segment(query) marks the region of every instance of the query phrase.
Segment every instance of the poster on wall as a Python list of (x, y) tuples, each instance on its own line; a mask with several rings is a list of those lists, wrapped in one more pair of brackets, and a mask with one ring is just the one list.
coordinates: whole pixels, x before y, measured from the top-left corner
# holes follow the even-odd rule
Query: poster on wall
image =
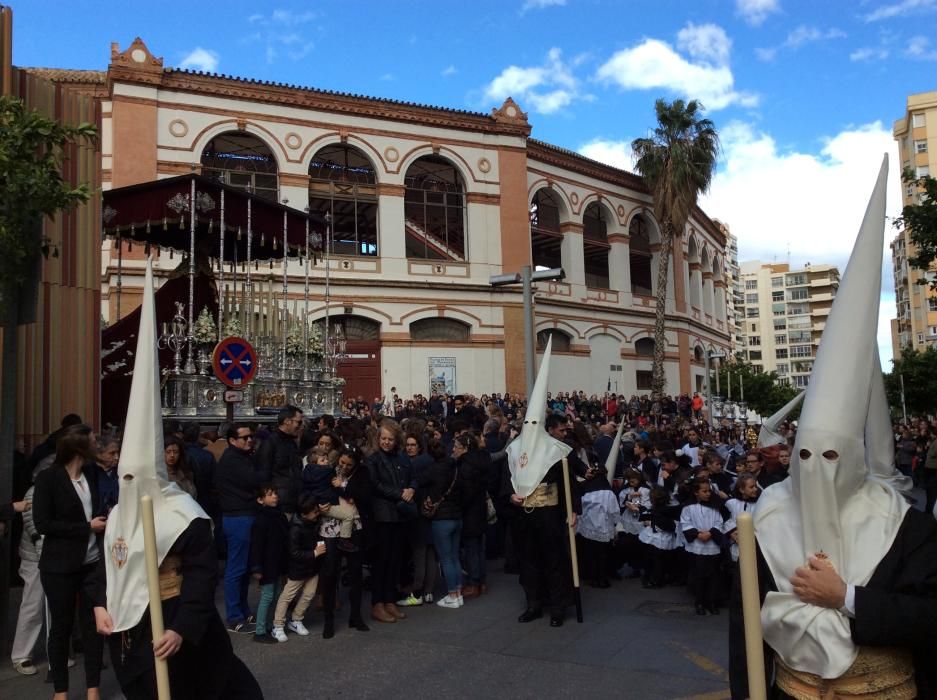
[(456, 393), (456, 359), (452, 357), (430, 357), (428, 360), (430, 393), (446, 393), (451, 395)]

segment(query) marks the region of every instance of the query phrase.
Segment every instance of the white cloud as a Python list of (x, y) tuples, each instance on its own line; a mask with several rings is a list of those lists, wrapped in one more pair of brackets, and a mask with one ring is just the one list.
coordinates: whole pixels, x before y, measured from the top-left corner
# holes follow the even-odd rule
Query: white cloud
[(768, 48), (755, 48), (755, 54), (758, 59), (764, 61), (773, 61), (781, 49), (797, 50), (807, 44), (842, 38), (846, 37), (846, 33), (837, 28), (831, 28), (827, 30), (822, 30), (815, 26), (807, 25), (800, 25), (790, 32), (784, 41), (779, 46)]
[(179, 67), (183, 69), (192, 69), (207, 72), (216, 72), (219, 62), (219, 55), (217, 52), (200, 47), (196, 47), (181, 60)]
[(930, 61), (937, 60), (937, 49), (930, 48), (930, 40), (924, 36), (919, 35), (911, 38), (905, 51), (905, 55), (913, 59)]
[(872, 22), (924, 12), (937, 9), (937, 0), (902, 0), (899, 2), (881, 6), (864, 17), (866, 22)]
[[(786, 261), (789, 248), (791, 266), (801, 266), (807, 262), (836, 264), (843, 272), (860, 225), (883, 154), (889, 153), (890, 173), (887, 214), (892, 218), (900, 213), (900, 167), (891, 131), (879, 122), (847, 128), (826, 140), (816, 152), (781, 150), (771, 136), (741, 122), (731, 122), (721, 130), (723, 156), (709, 193), (701, 198), (700, 204), (709, 215), (726, 222), (738, 238), (741, 260)], [(886, 369), (891, 355), (890, 332), (887, 321), (895, 315), (892, 280), (884, 277), (879, 342)], [(883, 259), (888, 255), (887, 244), (894, 235), (888, 227)]]
[(457, 68), (451, 64), (445, 68), (441, 73), (442, 76), (447, 77), (457, 74), (458, 72)]
[(866, 61), (884, 60), (888, 57), (889, 53), (888, 49), (880, 47), (876, 48), (872, 47), (863, 47), (850, 53), (849, 57), (851, 61), (857, 62)]
[(553, 113), (569, 105), (576, 99), (591, 99), (592, 96), (581, 94), (579, 81), (573, 73), (570, 65), (563, 61), (560, 48), (551, 48), (543, 65), (530, 67), (508, 66), (484, 88), (484, 99), (491, 103), (499, 103), (509, 96), (519, 102), (522, 108), (530, 107), (533, 111), (543, 114)]
[(732, 42), (722, 28), (714, 24), (695, 25), (691, 22), (677, 33), (677, 46), (694, 58), (711, 62), (718, 65), (724, 65), (728, 63)]
[(646, 39), (636, 46), (618, 51), (597, 70), (596, 77), (599, 81), (615, 83), (624, 89), (666, 89), (688, 99), (699, 99), (708, 109), (717, 110), (733, 104), (744, 106), (755, 106), (758, 102), (757, 95), (734, 90), (734, 78), (728, 63), (731, 41), (717, 25), (687, 25), (678, 35), (679, 44), (694, 60), (687, 59), (666, 42), (656, 39)]
[(736, 12), (748, 23), (754, 26), (757, 26), (764, 22), (769, 15), (781, 11), (779, 0), (736, 0)]
[(566, 0), (525, 0), (520, 10), (520, 14), (524, 14), (531, 10), (537, 10), (557, 6), (566, 6)]
[(265, 60), (269, 64), (275, 63), (281, 52), (294, 61), (300, 60), (313, 51), (315, 43), (304, 32), (308, 29), (307, 25), (317, 18), (316, 13), (311, 11), (297, 12), (279, 8), (273, 10), (269, 15), (258, 13), (247, 16), (247, 22), (257, 29), (241, 39), (242, 43), (263, 43)]
[(588, 158), (625, 170), (633, 172), (634, 168), (634, 160), (630, 141), (621, 141), (594, 139), (579, 148), (579, 153)]

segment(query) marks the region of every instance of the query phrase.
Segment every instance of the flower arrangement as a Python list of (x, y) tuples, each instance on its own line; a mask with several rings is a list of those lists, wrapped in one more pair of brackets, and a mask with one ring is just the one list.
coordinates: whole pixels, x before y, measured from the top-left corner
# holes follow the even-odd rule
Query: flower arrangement
[(212, 317), (209, 313), (207, 307), (203, 307), (194, 324), (193, 331), (193, 337), (197, 343), (204, 345), (213, 344), (217, 338), (217, 328)]
[(242, 336), (242, 329), (238, 315), (235, 313), (228, 316), (224, 326), (224, 333), (225, 337), (238, 336)]

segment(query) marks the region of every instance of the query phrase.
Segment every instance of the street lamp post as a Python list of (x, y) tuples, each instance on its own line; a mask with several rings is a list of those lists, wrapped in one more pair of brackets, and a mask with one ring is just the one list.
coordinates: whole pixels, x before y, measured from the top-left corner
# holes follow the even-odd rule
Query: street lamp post
[(705, 388), (706, 396), (706, 402), (709, 409), (709, 423), (711, 427), (714, 421), (713, 400), (714, 398), (711, 392), (711, 360), (716, 359), (722, 360), (726, 358), (726, 352), (707, 350), (704, 355), (705, 363), (705, 378), (706, 384)]
[(511, 285), (519, 283), (523, 285), (523, 297), (525, 340), (525, 368), (526, 394), (529, 400), (534, 382), (535, 372), (535, 347), (534, 320), (532, 290), (532, 283), (537, 281), (556, 280), (561, 280), (565, 278), (565, 272), (562, 267), (532, 271), (530, 266), (523, 266), (520, 273), (494, 275), (490, 277), (489, 284), (494, 287)]

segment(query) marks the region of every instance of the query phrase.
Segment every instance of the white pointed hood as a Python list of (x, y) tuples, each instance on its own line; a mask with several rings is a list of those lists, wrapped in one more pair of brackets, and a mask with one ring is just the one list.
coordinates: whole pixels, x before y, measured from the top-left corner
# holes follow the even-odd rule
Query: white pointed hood
[[(761, 613), (765, 640), (789, 667), (829, 678), (839, 677), (854, 663), (857, 653), (847, 617), (838, 611), (802, 603), (793, 591), (789, 578), (816, 553), (823, 552), (847, 584), (865, 585), (892, 544), (906, 512), (907, 504), (889, 484), (870, 473), (882, 468), (867, 463), (865, 442), (874, 436), (866, 431), (878, 360), (876, 338), (884, 239), (887, 156), (883, 163), (858, 236), (822, 336), (800, 417), (790, 468), (791, 478), (764, 491), (755, 514), (756, 536), (779, 591), (767, 594)], [(869, 455), (877, 455), (880, 449), (876, 444)]]
[(782, 435), (778, 432), (779, 426), (804, 398), (806, 391), (802, 391), (763, 423), (760, 430), (757, 445), (759, 448), (764, 447), (769, 447), (781, 444), (787, 444), (787, 438)]
[(515, 492), (525, 497), (531, 494), (554, 463), (569, 454), (572, 448), (548, 434), (544, 426), (552, 344), (552, 337), (547, 344), (538, 374), (529, 398), (521, 434), (506, 447), (512, 482)]
[(139, 622), (149, 602), (145, 564), (140, 505), (140, 496), (149, 495), (153, 500), (158, 556), (160, 564), (179, 536), (195, 518), (208, 518), (202, 508), (186, 493), (168, 481), (164, 457), (152, 263), (151, 258), (147, 262), (132, 383), (118, 469), (119, 485), (118, 504), (109, 515), (104, 539), (107, 575), (107, 607), (114, 623), (114, 632), (128, 630)]
[(913, 489), (913, 481), (898, 470), (895, 464), (894, 441), (883, 377), (881, 370), (879, 355), (876, 347), (875, 363), (873, 367), (869, 410), (865, 430), (865, 453), (870, 475), (893, 487), (905, 498), (910, 497)]
[(623, 418), (619, 424), (613, 444), (605, 463), (606, 475), (610, 485), (613, 485), (616, 468), (621, 445), (621, 440), (626, 422)]

